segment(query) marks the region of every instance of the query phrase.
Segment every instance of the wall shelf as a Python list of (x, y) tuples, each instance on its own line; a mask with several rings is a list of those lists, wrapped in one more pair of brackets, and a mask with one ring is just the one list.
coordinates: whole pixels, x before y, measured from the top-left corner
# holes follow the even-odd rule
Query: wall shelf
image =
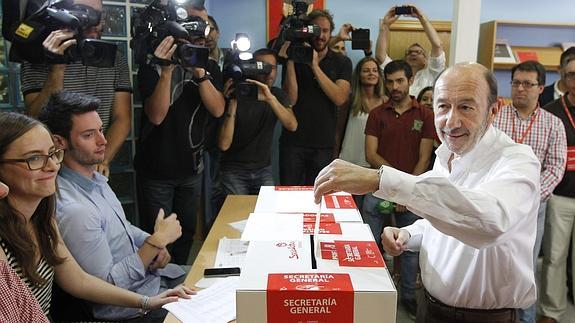
[(516, 64), (510, 63), (494, 63), (495, 44), (499, 40), (504, 40), (509, 43), (515, 56), (518, 51), (532, 51), (536, 53), (539, 62), (543, 64), (548, 71), (557, 71), (559, 64), (559, 59), (562, 52), (561, 43), (575, 39), (575, 24), (536, 23), (515, 21), (498, 21), (494, 20), (481, 24), (478, 52), (478, 62), (492, 70), (509, 70)]
[(498, 81), (498, 91), (500, 96), (505, 97), (510, 97), (511, 93), (510, 80), (511, 82), (511, 75), (510, 70), (518, 63), (494, 63), (494, 56), (496, 43), (506, 43), (510, 46), (513, 53), (517, 57), (517, 51), (530, 51), (535, 53), (539, 62), (543, 64), (547, 72), (547, 77), (546, 84), (550, 84), (559, 78), (558, 72), (560, 56), (562, 52), (561, 43), (575, 41), (575, 24), (555, 23), (539, 23), (516, 21), (511, 21), (493, 20), (481, 24), (478, 51), (478, 62), (493, 71)]

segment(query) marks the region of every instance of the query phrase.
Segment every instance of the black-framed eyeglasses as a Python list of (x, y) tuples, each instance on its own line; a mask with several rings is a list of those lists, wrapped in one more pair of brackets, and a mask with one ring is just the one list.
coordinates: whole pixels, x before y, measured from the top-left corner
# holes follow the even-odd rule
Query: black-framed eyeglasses
[(10, 163), (25, 162), (30, 170), (39, 170), (45, 168), (49, 159), (52, 159), (56, 164), (60, 164), (63, 161), (65, 149), (57, 149), (49, 154), (45, 155), (38, 154), (24, 159), (8, 159), (0, 160), (0, 163)]
[(512, 87), (518, 88), (521, 84), (522, 85), (524, 89), (530, 89), (535, 86), (537, 86), (540, 84), (538, 83), (532, 83), (528, 81), (522, 81), (514, 80), (509, 83), (513, 86)]

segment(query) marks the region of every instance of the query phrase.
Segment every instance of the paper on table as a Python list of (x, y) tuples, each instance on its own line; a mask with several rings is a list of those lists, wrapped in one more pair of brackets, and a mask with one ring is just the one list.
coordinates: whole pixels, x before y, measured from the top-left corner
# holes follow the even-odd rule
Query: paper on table
[(217, 283), (227, 278), (228, 277), (212, 277), (208, 278), (202, 278), (198, 281), (195, 283), (195, 287), (202, 289), (208, 288)]
[(163, 307), (184, 323), (203, 323), (207, 322), (214, 323), (226, 323), (236, 318), (236, 290), (238, 286), (239, 277), (229, 277), (208, 288), (200, 291), (190, 299), (180, 299), (176, 302), (165, 304)]
[(215, 261), (213, 266), (217, 268), (226, 267), (242, 267), (249, 244), (249, 242), (238, 239), (229, 239), (225, 237), (219, 240), (218, 248)]
[(304, 237), (303, 232), (303, 214), (262, 213), (252, 213), (249, 217), (244, 231), (241, 237), (241, 240), (248, 241), (280, 241), (285, 240), (302, 241)]
[(247, 220), (239, 220), (241, 221), (232, 222), (227, 224), (229, 225), (233, 228), (241, 233), (244, 231)]

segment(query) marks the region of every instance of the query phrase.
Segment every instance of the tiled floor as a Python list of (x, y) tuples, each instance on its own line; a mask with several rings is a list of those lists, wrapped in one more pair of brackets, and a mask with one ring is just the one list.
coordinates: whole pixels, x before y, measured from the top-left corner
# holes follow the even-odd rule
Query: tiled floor
[[(396, 319), (396, 323), (413, 323), (414, 321), (400, 304), (398, 304)], [(567, 311), (560, 322), (561, 323), (575, 323), (575, 305), (569, 302)], [(188, 263), (191, 265), (195, 259), (202, 245), (203, 241), (199, 240), (195, 240), (191, 251)], [(386, 262), (389, 268), (392, 268), (392, 260), (386, 257)], [(541, 265), (541, 258), (538, 264), (539, 268)]]

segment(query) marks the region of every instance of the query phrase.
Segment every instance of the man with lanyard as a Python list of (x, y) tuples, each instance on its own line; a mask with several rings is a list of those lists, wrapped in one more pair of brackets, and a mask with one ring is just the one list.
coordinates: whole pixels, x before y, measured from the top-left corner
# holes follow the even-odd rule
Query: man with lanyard
[[(513, 67), (511, 71), (512, 75), (511, 88), (512, 103), (501, 108), (494, 121), (494, 125), (513, 139), (517, 143), (529, 145), (541, 163), (540, 194), (540, 205), (537, 218), (537, 232), (534, 250), (534, 268), (536, 268), (536, 260), (540, 250), (544, 229), (547, 201), (554, 189), (562, 178), (565, 169), (566, 147), (565, 129), (560, 119), (539, 107), (538, 98), (543, 89), (545, 82), (545, 69), (541, 64), (535, 61), (526, 61)], [(534, 304), (526, 309), (520, 310), (520, 316), (521, 322), (535, 322), (536, 305)]]
[(565, 127), (567, 140), (567, 162), (564, 177), (555, 190), (548, 204), (549, 210), (547, 217), (546, 228), (543, 244), (544, 257), (541, 281), (540, 303), (543, 316), (539, 322), (545, 323), (558, 322), (565, 311), (567, 306), (566, 287), (566, 262), (569, 248), (575, 229), (575, 110), (575, 53), (564, 56), (562, 62), (562, 78), (565, 82), (567, 92), (558, 99), (548, 104), (544, 108), (561, 119)]
[(566, 56), (575, 54), (575, 45), (565, 50), (561, 55), (560, 60), (560, 64), (559, 68), (560, 78), (556, 81), (549, 85), (545, 87), (539, 98), (539, 102), (542, 107), (555, 100), (561, 97), (566, 91), (566, 82), (563, 77), (563, 71), (565, 66), (561, 64)]

